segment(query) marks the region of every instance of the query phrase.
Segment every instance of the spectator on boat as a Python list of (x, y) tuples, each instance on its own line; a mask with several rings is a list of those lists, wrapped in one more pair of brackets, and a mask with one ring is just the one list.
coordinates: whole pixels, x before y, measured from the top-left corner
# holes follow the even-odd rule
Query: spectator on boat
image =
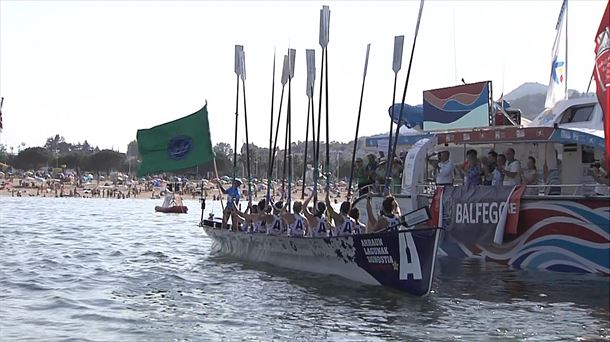
[(367, 163), (365, 169), (365, 173), (366, 177), (368, 177), (369, 184), (373, 184), (376, 180), (377, 177), (376, 172), (378, 167), (378, 163), (375, 158), (375, 154), (368, 154), (367, 157)]
[(391, 173), (392, 171), (392, 192), (395, 193), (400, 193), (401, 189), (402, 181), (403, 165), (402, 161), (398, 158), (397, 157), (393, 159), (392, 168)]
[(283, 220), (287, 223), (288, 229), (288, 236), (293, 237), (303, 237), (306, 230), (307, 222), (305, 217), (301, 214), (303, 206), (303, 203), (300, 201), (295, 201), (293, 204), (293, 213), (287, 212), (288, 202), (284, 207), (281, 215)]
[(307, 235), (311, 237), (328, 237), (328, 230), (330, 226), (325, 217), (326, 206), (325, 203), (321, 202), (316, 203), (315, 206), (314, 212), (311, 212), (308, 206), (309, 203), (314, 196), (315, 192), (311, 192), (313, 193), (307, 198), (303, 204), (304, 209), (304, 214), (308, 221), (309, 230)]
[(477, 151), (473, 149), (467, 150), (466, 157), (467, 159), (465, 163), (460, 166), (460, 168), (464, 173), (464, 186), (468, 187), (472, 186), (476, 186), (481, 184), (481, 167), (479, 161), (477, 157)]
[(492, 181), (491, 185), (494, 186), (499, 186), (503, 185), (503, 180), (504, 176), (503, 173), (505, 166), (506, 162), (506, 158), (504, 154), (498, 154), (497, 157), (496, 162), (496, 166), (492, 173)]
[(436, 185), (438, 186), (453, 185), (454, 179), (454, 166), (450, 159), (450, 152), (447, 150), (442, 150), (438, 152), (438, 162), (435, 167), (435, 171)]
[(609, 195), (610, 178), (609, 177), (608, 171), (604, 169), (605, 164), (606, 166), (606, 161), (605, 157), (601, 157), (600, 163), (596, 163), (591, 165), (592, 175), (593, 178), (599, 185), (595, 187), (595, 193), (598, 195), (605, 196)]
[(366, 233), (374, 233), (389, 229), (389, 228), (396, 229), (400, 222), (400, 209), (394, 197), (390, 196), (385, 197), (382, 203), (382, 208), (379, 214), (379, 217), (376, 218), (372, 208), (371, 202), (372, 198), (371, 194), (368, 194), (367, 201), (367, 207), (368, 221), (366, 229)]
[(497, 164), (497, 160), (498, 154), (494, 151), (492, 150), (488, 152), (486, 160), (482, 163), (482, 169), (484, 177), (483, 180), (483, 185), (492, 185), (493, 179), (493, 174), (495, 169), (496, 169)]
[(504, 176), (503, 185), (512, 186), (521, 184), (521, 165), (519, 161), (514, 158), (515, 152), (513, 148), (509, 148), (505, 150), (506, 162), (506, 166), (504, 169)]
[[(529, 156), (526, 163), (526, 168), (523, 172), (523, 184), (527, 186), (530, 185), (538, 185), (538, 172), (536, 166), (536, 162), (535, 157)], [(527, 187), (524, 194), (527, 195), (538, 195), (538, 187)]]
[(339, 213), (335, 212), (330, 203), (329, 193), (327, 190), (325, 199), (326, 207), (329, 212), (330, 216), (334, 222), (334, 227), (335, 227), (332, 231), (332, 236), (342, 236), (351, 235), (354, 224), (353, 220), (349, 217), (349, 213), (351, 209), (351, 204), (349, 201), (345, 201), (341, 204)]
[(367, 171), (364, 165), (362, 158), (357, 158), (354, 167), (357, 181), (357, 185), (359, 193), (359, 196), (361, 196), (369, 191), (367, 186), (371, 184), (370, 178), (368, 176)]

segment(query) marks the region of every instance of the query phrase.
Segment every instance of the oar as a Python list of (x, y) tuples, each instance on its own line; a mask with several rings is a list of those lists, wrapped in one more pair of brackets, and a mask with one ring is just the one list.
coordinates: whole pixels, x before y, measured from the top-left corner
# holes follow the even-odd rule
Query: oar
[[(390, 158), (394, 116), (394, 106), (396, 93), (397, 83), (397, 79), (398, 73), (401, 68), (403, 51), (404, 40), (404, 36), (395, 36), (394, 46), (393, 63), (392, 68), (395, 74), (391, 107), (392, 114), (390, 120), (390, 125), (388, 142), (387, 161)], [(390, 176), (391, 168), (387, 167), (386, 173), (385, 190), (385, 195), (389, 194), (388, 179)], [(400, 121), (396, 124), (400, 127)]]
[(234, 69), (236, 76), (236, 99), (235, 120), (234, 147), (233, 170), (233, 182), (235, 182), (237, 170), (237, 147), (238, 123), (239, 101), (239, 81), (241, 74), (242, 69), (240, 65), (241, 61), (241, 54), (243, 50), (243, 46), (239, 45), (235, 45), (235, 64)]
[(248, 200), (251, 204), (252, 196), (252, 189), (251, 176), (250, 161), (249, 140), (248, 121), (247, 114), (246, 91), (245, 81), (246, 79), (245, 53), (242, 48), (240, 55), (241, 76), (244, 108), (245, 131), (246, 143), (246, 167), (247, 171), (248, 191)]
[(324, 71), (326, 50), (329, 40), (329, 31), (330, 11), (328, 6), (323, 6), (320, 12), (320, 20), (319, 43), (322, 48), (321, 63), (320, 89), (319, 93), (318, 120), (316, 149), (315, 156), (314, 189), (314, 205), (317, 205), (317, 184), (319, 176), (320, 138), (321, 117), (323, 96), (323, 87)]
[(282, 88), (279, 109), (274, 141), (273, 146), (272, 157), (269, 170), (269, 178), (271, 178), (273, 170), (275, 158), (275, 154), (277, 146), (278, 135), (281, 117), (281, 112), (283, 101), (284, 91), (286, 83), (288, 79), (288, 56), (284, 54), (282, 76), (281, 78)]
[(276, 58), (276, 53), (274, 48), (273, 66), (272, 77), (271, 102), (270, 121), (269, 149), (269, 153), (268, 166), (269, 167), (267, 181), (267, 191), (266, 198), (268, 203), (270, 202), (272, 170), (271, 166), (273, 142), (273, 129), (274, 107), (274, 96), (275, 80)]
[(370, 42), (367, 46), (365, 58), (364, 69), (362, 83), (359, 105), (357, 120), (355, 135), (352, 154), (350, 173), (348, 188), (347, 198), (350, 199), (351, 195), (352, 186), (354, 171), (354, 166), (357, 147), (359, 129), (361, 114), (365, 84), (367, 72), (369, 58), (370, 48)]
[(291, 114), (292, 116), (291, 107), (291, 81), (294, 76), (294, 68), (296, 53), (296, 49), (289, 49), (288, 52), (289, 67), (288, 84), (288, 98), (287, 119), (287, 123), (288, 129), (286, 133), (288, 138), (288, 188), (287, 197), (288, 211), (290, 212), (291, 209), (290, 206), (292, 195), (291, 197), (292, 186), (291, 188), (293, 168), (292, 168), (291, 137)]
[[(315, 49), (307, 49), (306, 52), (307, 74), (306, 93), (308, 99), (307, 122), (306, 127), (305, 148), (303, 162), (302, 194), (301, 198), (304, 199), (305, 195), (306, 181), (305, 183), (306, 175), (308, 148), (309, 127), (310, 119), (310, 113), (312, 113), (311, 117), (312, 125), (312, 133), (313, 137), (312, 140), (315, 145), (315, 136), (314, 129), (313, 112), (312, 114), (313, 107), (312, 103), (313, 93), (313, 89), (315, 81)], [(314, 160), (315, 158), (315, 146), (311, 146), (314, 150)]]
[[(406, 99), (406, 95), (409, 81), (416, 44), (424, 4), (424, 0), (421, 0), (420, 5), (414, 38), (407, 73), (407, 75), (404, 88), (400, 107), (398, 123), (402, 122), (404, 105)], [(398, 139), (400, 124), (398, 124), (396, 130), (392, 151), (392, 157), (396, 151), (396, 147)], [(389, 157), (388, 156), (388, 162), (390, 162)]]

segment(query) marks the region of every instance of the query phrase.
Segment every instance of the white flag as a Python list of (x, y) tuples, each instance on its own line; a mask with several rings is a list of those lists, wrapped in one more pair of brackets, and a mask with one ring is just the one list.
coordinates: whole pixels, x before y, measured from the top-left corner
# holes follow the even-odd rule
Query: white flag
[(553, 47), (551, 71), (545, 104), (545, 109), (552, 108), (559, 100), (567, 99), (566, 78), (566, 47), (564, 35), (565, 27), (565, 22), (564, 17), (566, 12), (567, 0), (564, 0), (556, 26), (556, 31), (557, 33)]

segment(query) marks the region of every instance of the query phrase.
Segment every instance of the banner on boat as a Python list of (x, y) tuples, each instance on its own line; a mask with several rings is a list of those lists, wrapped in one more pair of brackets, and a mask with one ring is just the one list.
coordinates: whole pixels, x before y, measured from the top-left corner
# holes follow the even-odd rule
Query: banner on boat
[(468, 187), (460, 186), (456, 187), (446, 186), (437, 189), (431, 205), (432, 223), (444, 228), (454, 240), (471, 244), (502, 244), (504, 234), (516, 234), (519, 216), (520, 202), (524, 187), (520, 186), (476, 186)]
[(491, 88), (491, 80), (482, 82), (432, 90), (423, 91), (423, 130), (428, 131), (482, 127), (490, 127), (492, 109)]
[(610, 170), (610, 142), (608, 142), (610, 135), (610, 92), (608, 88), (610, 88), (610, 26), (608, 19), (610, 16), (610, 3), (608, 3), (606, 8), (596, 35), (595, 44), (596, 42), (595, 52), (596, 56), (595, 61), (594, 77), (595, 77), (597, 89), (596, 94), (604, 116), (604, 131), (606, 139), (606, 146), (605, 150), (606, 160), (606, 167)]

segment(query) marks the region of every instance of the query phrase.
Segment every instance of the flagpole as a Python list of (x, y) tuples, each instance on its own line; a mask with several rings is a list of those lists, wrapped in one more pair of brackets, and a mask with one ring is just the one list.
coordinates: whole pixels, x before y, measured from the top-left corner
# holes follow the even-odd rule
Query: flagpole
[(354, 141), (352, 155), (348, 188), (347, 198), (350, 199), (351, 197), (352, 184), (353, 180), (355, 159), (358, 142), (358, 137), (360, 122), (362, 107), (366, 76), (367, 72), (369, 56), (370, 48), (370, 43), (367, 45), (365, 61), (362, 83), (358, 112), (356, 128)]
[[(392, 150), (393, 125), (395, 116), (395, 101), (397, 85), (397, 75), (401, 68), (404, 42), (404, 36), (395, 36), (394, 40), (394, 44), (393, 63), (392, 68), (395, 74), (394, 81), (391, 108), (390, 128), (389, 130), (388, 147), (386, 159), (386, 176), (384, 192), (387, 196), (389, 193), (389, 179), (391, 176), (391, 171), (390, 154)], [(400, 127), (401, 121), (397, 121), (397, 126)]]
[[(400, 107), (399, 118), (398, 123), (402, 121), (403, 115), (404, 103), (406, 99), (406, 95), (409, 81), (411, 72), (413, 59), (415, 50), (418, 33), (422, 14), (424, 5), (424, 0), (421, 0), (420, 5), (414, 38), (408, 67), (407, 71), (407, 75), (403, 92), (402, 99)], [(396, 130), (396, 132), (392, 149), (392, 158), (395, 153), (398, 140), (399, 131), (400, 125), (398, 124)], [(390, 156), (388, 156), (388, 162), (392, 162), (389, 160)], [(386, 182), (387, 185), (387, 179)]]
[(269, 167), (267, 181), (267, 191), (266, 198), (267, 202), (270, 202), (270, 196), (272, 172), (271, 163), (272, 157), (273, 151), (272, 153), (273, 141), (273, 129), (274, 107), (274, 96), (275, 80), (276, 58), (276, 53), (274, 48), (273, 66), (272, 77), (271, 101), (270, 122), (269, 148), (269, 152), (268, 167)]

